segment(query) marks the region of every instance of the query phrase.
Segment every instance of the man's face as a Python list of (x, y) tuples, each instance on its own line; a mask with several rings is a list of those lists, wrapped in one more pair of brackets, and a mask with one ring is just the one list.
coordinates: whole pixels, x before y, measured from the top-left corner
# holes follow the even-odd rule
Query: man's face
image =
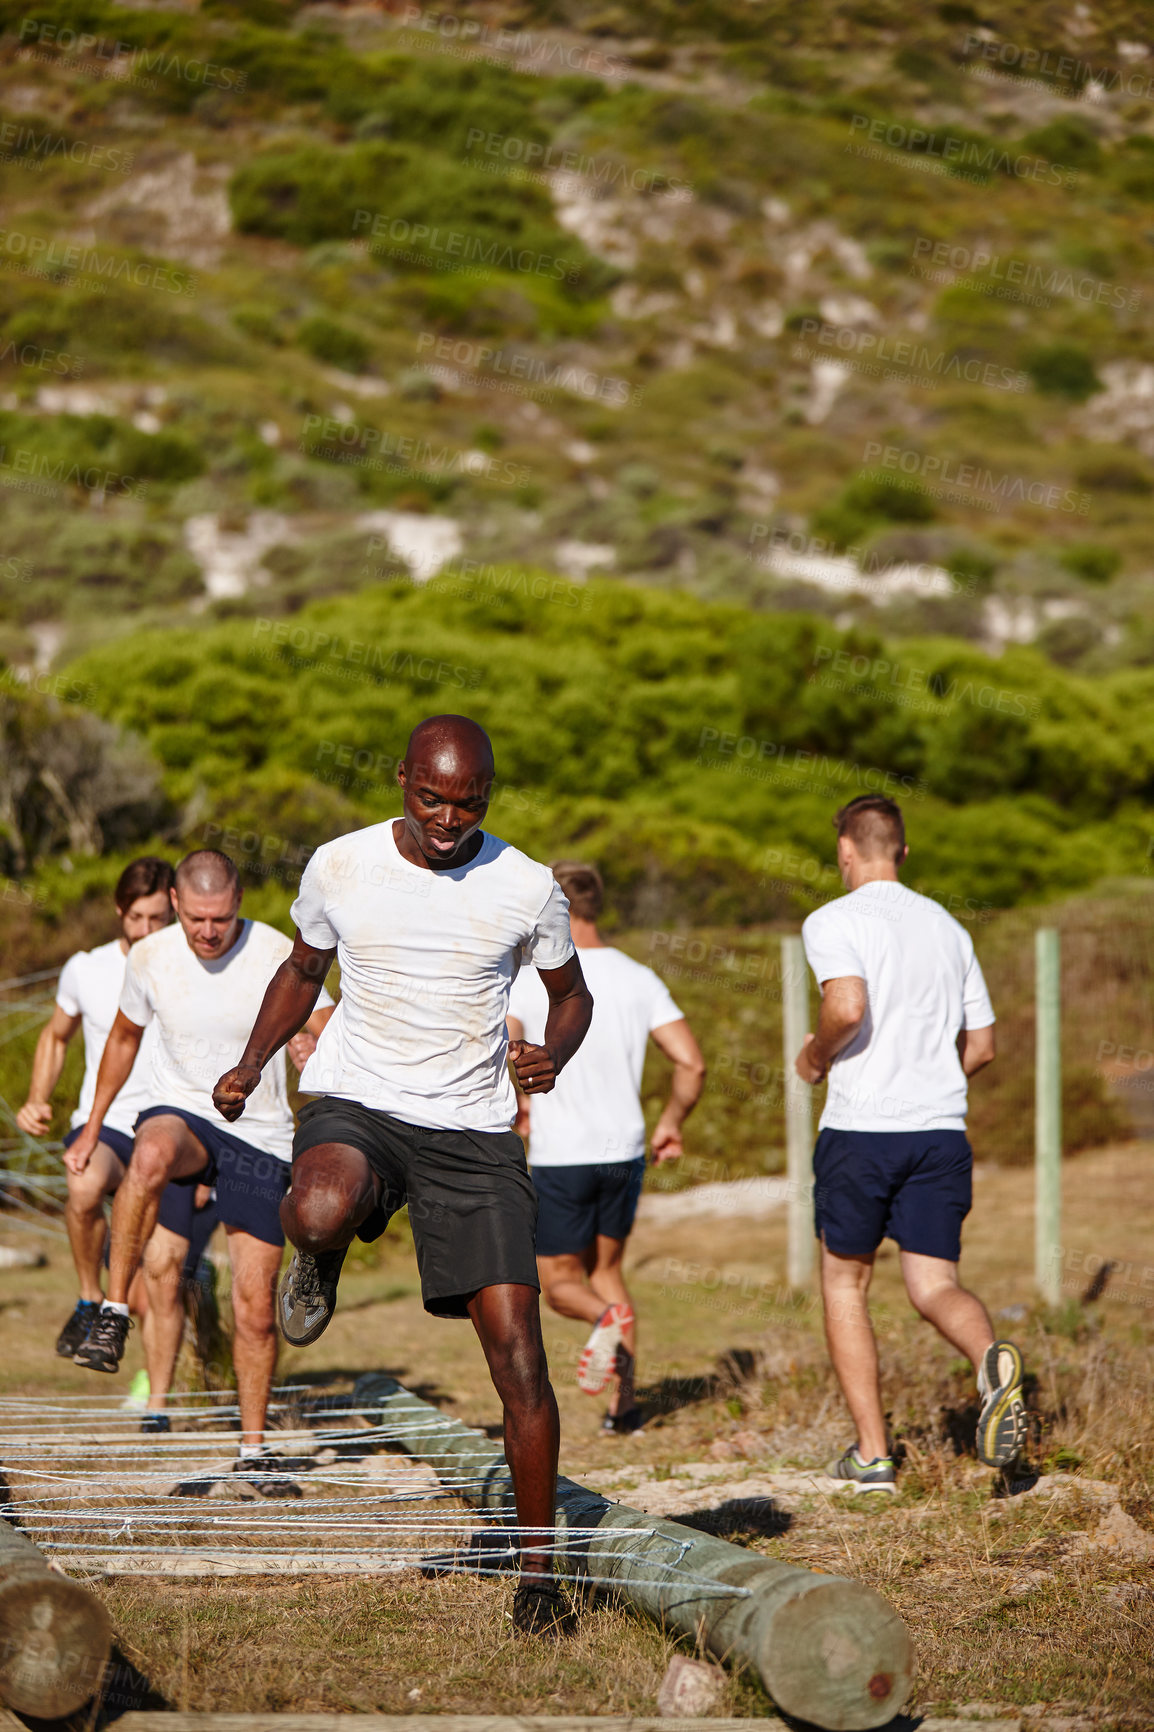
[(241, 892), (228, 889), (209, 893), (188, 889), (178, 892), (175, 888), (172, 892), (172, 904), (190, 947), (201, 960), (209, 961), (224, 955), (235, 941)]
[(404, 823), (420, 851), (433, 867), (451, 865), (483, 822), (489, 802), (493, 773), (491, 764), (478, 760), (468, 761), (448, 750), (430, 756), (429, 761), (398, 769), (398, 779), (404, 795)]
[(154, 932), (160, 930), (170, 924), (172, 916), (172, 906), (168, 890), (160, 890), (148, 896), (137, 898), (124, 910), (118, 911), (123, 935), (130, 946)]

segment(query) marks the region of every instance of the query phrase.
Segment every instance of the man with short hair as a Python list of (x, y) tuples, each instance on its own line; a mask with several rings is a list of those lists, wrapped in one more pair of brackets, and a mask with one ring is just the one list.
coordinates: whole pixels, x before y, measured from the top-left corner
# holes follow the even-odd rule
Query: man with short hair
[[(219, 1216), (226, 1229), (233, 1277), (234, 1351), (242, 1443), (235, 1469), (266, 1495), (299, 1495), (299, 1489), (260, 1460), (267, 1405), (277, 1353), (272, 1296), (284, 1244), (278, 1208), (288, 1186), (293, 1128), (283, 1057), (255, 1089), (244, 1140), (231, 1134), (212, 1103), (211, 1088), (221, 1064), (240, 1051), (270, 979), (292, 947), (286, 936), (268, 925), (239, 916), (242, 893), (235, 863), (217, 850), (199, 848), (180, 861), (171, 896), (178, 923), (145, 939), (130, 954), (120, 1006), (101, 1061), (91, 1116), (68, 1156), (79, 1170), (96, 1145), (104, 1116), (127, 1080), (149, 1023), (156, 1022), (151, 1105), (137, 1116), (134, 1155), (113, 1207), (108, 1297), (76, 1360), (94, 1371), (116, 1372), (129, 1330), (127, 1289), (156, 1222), (162, 1194), (171, 1181), (189, 1186), (204, 1178), (215, 1184)], [(318, 1034), (334, 1006), (317, 982), (321, 1002), (308, 1019), (309, 1033)], [(166, 1344), (169, 1381), (179, 1344), (178, 1334)]]
[(817, 1033), (807, 1035), (796, 1061), (797, 1074), (810, 1085), (830, 1076), (814, 1157), (815, 1205), (827, 1337), (832, 1361), (858, 1433), (855, 1442), (827, 1472), (866, 1491), (897, 1489), (880, 1396), (877, 1349), (866, 1303), (875, 1255), (883, 1237), (897, 1240), (906, 1290), (916, 1310), (974, 1365), (981, 1403), (977, 1449), (986, 1464), (1005, 1469), (1019, 1456), (1026, 1433), (1021, 1354), (1013, 1342), (996, 1338), (985, 1306), (958, 1282), (962, 1223), (972, 1203), (972, 1153), (965, 1134), (967, 1080), (995, 1057), (994, 1015), (970, 936), (939, 904), (902, 886), (898, 875), (908, 853), (901, 810), (891, 798), (866, 794), (836, 813), (838, 866), (848, 895), (813, 912), (802, 925), (805, 951), (823, 994)]
[[(551, 1093), (519, 1098), (518, 1131), (529, 1134), (531, 1175), (538, 1197), (537, 1264), (545, 1300), (556, 1313), (595, 1325), (578, 1363), (578, 1386), (592, 1396), (615, 1383), (601, 1430), (615, 1435), (636, 1432), (643, 1420), (635, 1399), (635, 1317), (622, 1272), (623, 1251), (634, 1221), (645, 1170), (645, 1125), (639, 1090), (649, 1036), (674, 1065), (670, 1097), (654, 1129), (651, 1146), (656, 1163), (675, 1158), (683, 1152), (681, 1126), (701, 1095), (706, 1068), (693, 1033), (659, 975), (603, 940), (596, 924), (604, 903), (604, 884), (594, 865), (560, 860), (551, 869), (569, 903), (571, 932), (594, 1000), (593, 1019), (584, 1043)], [(550, 1002), (535, 970), (526, 967), (513, 982), (507, 1024), (512, 1040), (542, 1041)]]
[[(52, 1120), (51, 1096), (60, 1080), (69, 1043), (82, 1028), (86, 1067), (79, 1098), (64, 1144), (70, 1150), (90, 1117), (100, 1062), (121, 994), (130, 948), (171, 923), (173, 869), (167, 861), (148, 855), (128, 863), (113, 891), (121, 935), (107, 943), (71, 956), (60, 973), (53, 1014), (38, 1038), (27, 1100), (17, 1114), (17, 1123), (29, 1136), (44, 1136)], [(68, 1192), (64, 1217), (79, 1284), (79, 1298), (55, 1343), (58, 1355), (71, 1359), (85, 1342), (103, 1299), (101, 1280), (106, 1238), (104, 1200), (120, 1187), (131, 1157), (136, 1114), (154, 1103), (150, 1090), (152, 1038), (145, 1039), (119, 1098), (110, 1105), (89, 1158), (80, 1168), (65, 1157)], [(183, 1317), (178, 1285), (144, 1298), (137, 1287), (132, 1299), (143, 1310), (146, 1357), (151, 1357), (155, 1339), (181, 1330)], [(158, 1233), (191, 1236), (195, 1200), (192, 1190), (168, 1187), (161, 1196)], [(205, 1243), (216, 1219), (210, 1205), (199, 1212), (196, 1224)]]
[[(270, 985), (241, 1062), (218, 1083), (215, 1098), (225, 1118), (236, 1121), (260, 1087), (261, 1068), (306, 1019), (335, 954), (341, 966), (342, 1002), (302, 1075), (301, 1089), (318, 1097), (303, 1107), (295, 1140), (292, 1186), (281, 1211), (288, 1237), (298, 1249), (279, 1289), (278, 1316), (285, 1338), (301, 1346), (318, 1338), (333, 1313), (341, 1264), (354, 1236), (374, 1240), (407, 1202), (426, 1311), (472, 1321), (503, 1407), (505, 1443), (522, 1542), (512, 1621), (517, 1631), (556, 1635), (569, 1618), (551, 1571), (559, 1422), (541, 1336), (534, 1238), (536, 1203), (520, 1140), (511, 1129), (516, 1104), (505, 1061), (511, 1057), (520, 1085), (530, 1095), (548, 1091), (585, 1036), (592, 1006), (571, 939), (566, 902), (547, 868), (482, 829), (494, 780), (493, 746), (471, 718), (443, 714), (415, 728), (398, 771), (404, 814), (330, 842), (313, 854), (291, 912), (298, 928), (293, 950)], [(551, 1005), (542, 1044), (508, 1044), (505, 1025), (511, 979), (526, 961), (537, 966)]]

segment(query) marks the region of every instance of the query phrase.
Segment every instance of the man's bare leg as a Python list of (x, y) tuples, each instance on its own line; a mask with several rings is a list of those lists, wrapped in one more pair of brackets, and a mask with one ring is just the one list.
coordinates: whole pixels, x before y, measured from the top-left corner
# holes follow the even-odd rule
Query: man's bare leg
[(275, 1372), (278, 1350), (274, 1306), (275, 1288), (282, 1258), (282, 1249), (226, 1224), (232, 1275), (232, 1306), (234, 1318), (233, 1358), (236, 1371), (243, 1446), (258, 1449), (263, 1440), (269, 1395)]
[(981, 1301), (958, 1282), (958, 1264), (932, 1257), (901, 1251), (901, 1268), (908, 1295), (916, 1310), (954, 1347), (969, 1358), (976, 1371), (995, 1337), (990, 1317)]
[(280, 1205), (281, 1224), (290, 1243), (297, 1249), (314, 1255), (350, 1246), (358, 1228), (377, 1202), (380, 1184), (363, 1153), (350, 1145), (327, 1143), (310, 1148), (294, 1161), (291, 1187)]
[(553, 1568), (551, 1533), (555, 1526), (556, 1482), (559, 1451), (559, 1415), (550, 1380), (540, 1325), (539, 1296), (533, 1287), (509, 1283), (480, 1289), (468, 1302), (468, 1312), (483, 1348), (495, 1389), (503, 1406), (505, 1453), (512, 1479), (518, 1524), (530, 1536), (520, 1555), (522, 1578), (551, 1579)]
[(148, 1311), (143, 1328), (143, 1341), (150, 1388), (149, 1411), (163, 1412), (171, 1386), (184, 1328), (182, 1284), (183, 1269), (189, 1246), (187, 1239), (157, 1224), (144, 1252), (143, 1269), (148, 1299)]
[(82, 1174), (75, 1174), (66, 1169), (68, 1192), (65, 1207), (65, 1222), (79, 1286), (79, 1297), (86, 1301), (99, 1304), (103, 1298), (101, 1280), (106, 1230), (103, 1202), (107, 1195), (116, 1191), (124, 1178), (125, 1166), (109, 1146), (99, 1142)]
[(132, 1160), (117, 1192), (113, 1208), (108, 1299), (111, 1305), (127, 1305), (128, 1289), (157, 1223), (161, 1195), (166, 1184), (173, 1178), (188, 1177), (205, 1169), (209, 1161), (205, 1149), (182, 1118), (166, 1114), (145, 1121), (136, 1135)]
[(635, 1404), (634, 1386), (636, 1354), (635, 1316), (630, 1295), (623, 1278), (623, 1258), (626, 1241), (599, 1234), (596, 1240), (594, 1265), (590, 1274), (590, 1287), (604, 1306), (618, 1304), (628, 1307), (630, 1321), (621, 1328), (622, 1343), (627, 1357), (619, 1375), (614, 1377), (614, 1387), (608, 1403), (608, 1411), (611, 1416), (627, 1413)]
[(881, 1404), (877, 1348), (867, 1302), (875, 1255), (842, 1258), (822, 1244), (821, 1273), (826, 1335), (833, 1367), (857, 1430), (857, 1445), (861, 1458), (867, 1462), (888, 1454), (884, 1416)]

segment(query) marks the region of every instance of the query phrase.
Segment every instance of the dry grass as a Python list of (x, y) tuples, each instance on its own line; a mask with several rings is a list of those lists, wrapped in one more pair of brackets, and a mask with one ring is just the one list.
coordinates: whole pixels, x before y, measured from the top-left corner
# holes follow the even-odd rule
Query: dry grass
[[(970, 1373), (906, 1306), (892, 1249), (878, 1260), (876, 1307), (886, 1401), (904, 1461), (901, 1496), (879, 1508), (821, 1498), (743, 1499), (742, 1483), (775, 1468), (818, 1464), (848, 1441), (848, 1424), (825, 1360), (816, 1305), (784, 1295), (784, 1222), (713, 1219), (637, 1229), (631, 1259), (642, 1332), (641, 1375), (654, 1416), (642, 1435), (618, 1440), (599, 1434), (600, 1407), (576, 1391), (572, 1370), (583, 1332), (550, 1316), (545, 1330), (563, 1417), (563, 1470), (632, 1503), (675, 1480), (685, 1463), (711, 1462), (722, 1478), (702, 1490), (694, 1520), (775, 1556), (862, 1578), (888, 1596), (908, 1620), (918, 1649), (919, 1706), (1073, 1704), (1102, 1728), (1150, 1725), (1154, 1691), (1154, 1570), (1116, 1551), (1082, 1549), (1108, 1507), (1077, 1485), (1108, 1480), (1129, 1516), (1154, 1531), (1153, 1347), (1154, 1333), (1154, 1175), (1147, 1154), (1131, 1145), (1081, 1157), (1066, 1172), (1065, 1303), (1056, 1315), (1032, 1307), (1030, 1172), (982, 1168), (962, 1267), (994, 1312), (1025, 1308), (997, 1325), (1022, 1341), (1031, 1377), (1032, 1464), (1074, 1476), (1068, 1497), (994, 1496), (993, 1476), (970, 1453), (974, 1407)], [(650, 1713), (671, 1645), (653, 1626), (605, 1605), (586, 1612), (577, 1638), (559, 1650), (513, 1641), (506, 1615), (511, 1590), (505, 1582), (387, 1580), (368, 1583), (314, 1578), (302, 1582), (103, 1583), (125, 1651), (174, 1707), (221, 1709)], [(406, 1236), (398, 1232), (350, 1265), (335, 1322), (313, 1349), (283, 1353), (282, 1377), (320, 1381), (365, 1369), (387, 1369), (467, 1422), (494, 1428), (495, 1404), (471, 1329), (423, 1316)], [(82, 1392), (90, 1386), (80, 1370), (50, 1357), (49, 1340), (71, 1299), (63, 1250), (41, 1271), (0, 1273), (0, 1339), (5, 1389)], [(766, 1703), (749, 1680), (733, 1679), (720, 1712), (766, 1712)], [(1103, 1259), (1119, 1265), (1096, 1300), (1079, 1299)], [(126, 1371), (135, 1370), (140, 1349), (133, 1336)]]

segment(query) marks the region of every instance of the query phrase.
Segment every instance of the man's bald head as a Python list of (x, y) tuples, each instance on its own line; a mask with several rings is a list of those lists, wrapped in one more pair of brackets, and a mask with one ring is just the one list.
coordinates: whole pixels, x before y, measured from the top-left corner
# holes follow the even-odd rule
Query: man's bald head
[(485, 730), (472, 719), (457, 715), (440, 715), (425, 719), (412, 731), (403, 761), (409, 782), (422, 778), (434, 770), (487, 785), (494, 776), (494, 758), (492, 744)]
[(177, 894), (216, 895), (228, 892), (237, 893), (240, 887), (239, 873), (235, 864), (227, 855), (215, 849), (199, 849), (189, 853), (176, 867), (175, 880)]

